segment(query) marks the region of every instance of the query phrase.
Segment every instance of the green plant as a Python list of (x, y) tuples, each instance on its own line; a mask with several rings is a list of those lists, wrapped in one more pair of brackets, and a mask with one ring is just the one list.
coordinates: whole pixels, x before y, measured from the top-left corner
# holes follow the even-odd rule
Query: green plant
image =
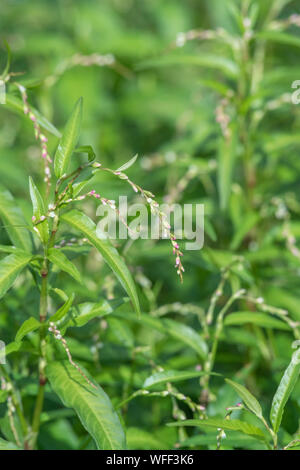
[[(296, 60), (299, 49), (299, 5), (289, 0), (160, 1), (110, 0), (60, 4), (60, 24), (48, 1), (22, 5), (23, 25), (13, 22), (20, 7), (4, 3), (0, 23), (14, 54), (6, 44), (8, 59), (0, 78), (6, 87), (6, 104), (0, 106), (3, 125), (0, 134), (0, 298), (0, 339), (6, 342), (7, 365), (0, 365), (0, 448), (53, 449), (286, 449), (299, 448), (299, 264), (299, 180), (298, 138), (299, 107), (291, 102), (291, 85), (300, 75)], [(120, 216), (114, 197), (121, 193), (147, 205), (160, 219), (171, 240), (158, 242), (154, 240), (117, 240), (116, 246), (96, 236), (95, 205), (106, 204)], [(186, 251), (178, 244), (157, 202), (205, 204), (205, 246), (200, 252)], [(84, 96), (85, 112), (82, 117), (82, 99), (76, 104), (62, 134), (51, 122), (63, 123), (79, 94)], [(124, 164), (125, 157), (138, 151), (141, 156)], [(176, 269), (183, 283), (178, 282), (172, 266), (174, 254)], [(155, 198), (144, 186), (162, 197)], [(291, 358), (293, 340), (297, 349)], [(21, 71), (31, 71), (23, 77)]]

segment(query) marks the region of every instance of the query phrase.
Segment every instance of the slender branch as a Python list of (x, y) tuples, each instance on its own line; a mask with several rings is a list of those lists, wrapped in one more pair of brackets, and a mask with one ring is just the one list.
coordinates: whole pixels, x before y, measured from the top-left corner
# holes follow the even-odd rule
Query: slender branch
[(40, 304), (40, 321), (43, 325), (40, 329), (40, 346), (39, 373), (39, 383), (38, 394), (36, 400), (32, 424), (32, 429), (33, 435), (31, 444), (31, 448), (34, 449), (36, 444), (37, 439), (40, 426), (40, 419), (43, 407), (44, 399), (44, 391), (46, 382), (45, 369), (46, 364), (45, 357), (45, 348), (46, 344), (45, 340), (46, 332), (45, 322), (47, 317), (48, 299), (48, 268), (47, 251), (47, 247), (44, 247), (44, 258), (41, 273), (42, 283), (41, 281)]

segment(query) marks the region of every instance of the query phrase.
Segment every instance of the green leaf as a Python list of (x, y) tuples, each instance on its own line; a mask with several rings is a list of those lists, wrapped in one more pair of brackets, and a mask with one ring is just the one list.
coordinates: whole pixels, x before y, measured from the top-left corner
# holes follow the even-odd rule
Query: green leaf
[(59, 250), (55, 248), (51, 248), (48, 252), (47, 258), (55, 265), (59, 267), (61, 270), (66, 272), (71, 276), (78, 282), (80, 283), (82, 282), (81, 275), (77, 268), (76, 267), (66, 256), (66, 255)]
[(260, 219), (260, 215), (255, 213), (256, 212), (251, 212), (243, 218), (243, 223), (240, 224), (234, 236), (230, 245), (231, 250), (235, 251), (238, 248), (245, 237), (250, 231), (258, 222)]
[(300, 47), (300, 40), (299, 36), (294, 36), (290, 34), (278, 31), (262, 31), (256, 34), (257, 38), (270, 41), (285, 45)]
[(200, 335), (196, 331), (182, 323), (176, 322), (172, 320), (166, 319), (160, 319), (147, 315), (143, 314), (137, 317), (129, 313), (131, 312), (127, 312), (125, 313), (117, 313), (116, 315), (122, 318), (126, 315), (126, 319), (134, 321), (137, 323), (140, 323), (146, 326), (154, 329), (161, 333), (171, 336), (179, 341), (184, 344), (190, 347), (199, 354), (202, 359), (206, 358), (208, 350), (207, 345)]
[(62, 215), (61, 219), (83, 233), (88, 240), (95, 246), (102, 255), (107, 264), (108, 264), (117, 277), (124, 288), (127, 292), (132, 302), (136, 312), (140, 315), (140, 309), (138, 297), (133, 279), (127, 267), (117, 251), (108, 240), (100, 239), (97, 237), (95, 224), (88, 216), (76, 210)]
[(0, 217), (10, 238), (12, 242), (16, 247), (30, 252), (32, 249), (32, 245), (28, 227), (20, 208), (16, 204), (13, 197), (10, 192), (1, 186), (0, 187)]
[(200, 335), (194, 330), (190, 327), (181, 323), (172, 320), (166, 319), (163, 322), (167, 333), (176, 339), (179, 340), (189, 346), (197, 352), (202, 359), (206, 358), (208, 351), (207, 345)]
[(71, 155), (74, 151), (76, 147), (79, 137), (81, 125), (82, 115), (82, 97), (77, 102), (67, 123), (64, 130), (61, 138), (58, 145), (54, 160), (54, 166), (55, 174), (57, 178), (61, 178), (67, 171), (69, 166)]
[(135, 450), (137, 449), (142, 450), (164, 450), (168, 448), (168, 443), (164, 441), (159, 437), (155, 437), (152, 432), (148, 432), (140, 428), (127, 428), (127, 432), (128, 450)]
[(70, 326), (75, 326), (79, 327), (83, 326), (94, 318), (101, 317), (108, 315), (113, 312), (113, 308), (109, 302), (105, 299), (103, 299), (97, 303), (89, 302), (83, 303), (76, 306), (77, 313), (75, 317), (70, 321)]
[(278, 388), (274, 396), (272, 403), (270, 415), (270, 419), (274, 430), (276, 434), (279, 429), (281, 423), (284, 410), (286, 404), (295, 386), (299, 376), (300, 370), (300, 348), (293, 353), (292, 357), (291, 362), (285, 371)]
[(76, 180), (76, 181), (72, 186), (73, 197), (76, 197), (83, 189), (87, 184), (91, 183), (92, 177), (93, 179), (95, 175), (95, 171), (92, 167), (87, 167), (82, 171), (80, 175)]
[[(226, 438), (222, 439), (221, 444), (221, 449), (225, 447), (227, 450), (229, 447), (236, 448), (241, 448), (249, 450), (267, 450), (267, 446), (261, 442), (259, 443), (256, 438), (248, 435), (239, 434), (235, 431), (226, 431)], [(201, 434), (195, 435), (186, 439), (180, 443), (180, 448), (206, 446), (216, 446), (216, 431), (211, 431), (206, 434)]]
[(223, 210), (227, 208), (228, 203), (231, 192), (231, 188), (233, 179), (233, 173), (236, 159), (237, 155), (237, 132), (236, 125), (231, 125), (230, 129), (231, 135), (226, 139), (222, 138), (220, 142), (219, 148), (218, 167), (218, 187), (219, 191), (220, 205)]
[(73, 292), (71, 295), (64, 304), (60, 308), (55, 314), (50, 317), (49, 321), (54, 322), (56, 322), (62, 319), (70, 309), (73, 303), (75, 296), (75, 295)]
[[(169, 382), (174, 383), (172, 382), (177, 382), (195, 378), (203, 376), (209, 374), (202, 371), (196, 372), (198, 371), (185, 371), (167, 370), (165, 371), (157, 372), (147, 378), (144, 382), (142, 388), (149, 388)], [(212, 375), (217, 375), (216, 373)]]
[(258, 401), (257, 400), (244, 386), (229, 379), (225, 379), (226, 383), (230, 385), (237, 393), (243, 401), (246, 406), (259, 418), (261, 419), (262, 417), (262, 409)]
[(200, 66), (209, 69), (209, 68), (221, 70), (226, 76), (232, 77), (236, 77), (238, 74), (238, 68), (234, 62), (224, 57), (210, 54), (206, 54), (202, 53), (197, 55), (175, 54), (171, 54), (163, 56), (157, 58), (144, 61), (138, 65), (137, 70), (142, 70), (154, 67), (176, 66), (180, 65), (187, 66)]
[(109, 328), (113, 337), (117, 342), (117, 343), (121, 345), (129, 348), (133, 348), (134, 346), (134, 336), (131, 330), (128, 326), (124, 321), (124, 319), (118, 319), (114, 317), (110, 317), (107, 321), (108, 321)]
[(138, 156), (138, 155), (137, 153), (135, 156), (119, 168), (117, 169), (118, 173), (120, 170), (121, 172), (126, 170), (130, 168), (136, 161)]
[(235, 312), (230, 314), (225, 318), (224, 325), (227, 326), (249, 324), (254, 324), (266, 328), (272, 328), (286, 331), (290, 331), (291, 327), (286, 323), (267, 314), (259, 313), (248, 311), (243, 312)]
[(83, 145), (85, 146), (81, 146), (74, 149), (74, 153), (87, 153), (88, 155), (88, 160), (89, 162), (93, 162), (95, 160), (96, 156), (96, 155), (91, 145)]
[(20, 342), (23, 338), (25, 336), (29, 333), (36, 330), (41, 326), (40, 322), (35, 319), (34, 317), (31, 317), (24, 321), (24, 322), (19, 329), (16, 334), (15, 339), (16, 342)]
[(0, 261), (0, 298), (2, 298), (7, 291), (12, 285), (23, 268), (30, 262), (31, 258), (31, 254), (25, 252), (18, 249), (14, 254), (9, 255)]
[(52, 288), (51, 291), (55, 293), (62, 301), (66, 302), (68, 299), (69, 298), (67, 294), (62, 290), (58, 288)]
[(6, 65), (1, 75), (1, 78), (6, 78), (9, 72), (11, 63), (11, 50), (9, 45), (6, 40), (3, 40), (4, 45), (7, 51), (7, 60)]
[(14, 246), (8, 245), (0, 245), (0, 252), (9, 253), (14, 253), (19, 250)]
[(112, 405), (107, 395), (99, 385), (94, 389), (87, 383), (78, 370), (69, 363), (70, 362), (55, 362), (49, 363), (46, 369), (46, 374), (53, 389), (61, 399), (65, 406), (74, 409), (84, 427), (96, 442), (98, 449), (105, 450), (120, 450), (126, 448), (125, 437), (119, 418)]
[(249, 435), (254, 436), (260, 439), (265, 439), (264, 433), (257, 427), (251, 424), (238, 420), (232, 420), (211, 418), (200, 420), (194, 419), (172, 423), (167, 424), (170, 426), (181, 426), (179, 427), (188, 426), (202, 427), (204, 428), (208, 427), (217, 428), (221, 428), (225, 430), (239, 431), (245, 434)]
[[(29, 178), (30, 194), (33, 207), (33, 214), (36, 218), (38, 220), (46, 214), (44, 203), (41, 195), (32, 178), (30, 176)], [(36, 228), (40, 238), (43, 243), (47, 243), (49, 236), (49, 227), (47, 219), (37, 225)]]
[(21, 450), (15, 443), (7, 441), (1, 438), (0, 439), (0, 449), (1, 451), (8, 450)]
[[(8, 395), (8, 391), (6, 390), (0, 390), (0, 403), (5, 403), (7, 401)], [(0, 357), (1, 359), (1, 355), (0, 353)], [(2, 363), (1, 361), (0, 363)]]
[(23, 343), (19, 342), (13, 341), (6, 346), (5, 351), (6, 356), (7, 356), (12, 353), (15, 352), (19, 351), (20, 348), (22, 344)]

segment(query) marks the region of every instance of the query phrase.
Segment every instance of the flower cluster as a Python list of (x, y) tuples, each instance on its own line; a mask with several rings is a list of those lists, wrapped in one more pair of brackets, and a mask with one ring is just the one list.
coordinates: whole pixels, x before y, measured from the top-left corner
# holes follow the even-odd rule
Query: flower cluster
[(167, 220), (166, 214), (159, 210), (159, 204), (155, 201), (154, 196), (150, 191), (146, 191), (138, 185), (132, 182), (124, 172), (116, 171), (112, 173), (117, 176), (121, 179), (127, 181), (136, 193), (140, 193), (145, 200), (149, 206), (152, 214), (158, 216), (162, 226), (163, 235), (169, 238), (171, 242), (172, 246), (173, 253), (175, 256), (175, 267), (182, 283), (183, 280), (184, 268), (182, 264), (181, 258), (183, 254), (180, 250), (180, 248), (175, 236), (171, 231), (171, 227)]
[(185, 190), (188, 186), (191, 180), (193, 180), (197, 175), (199, 173), (197, 168), (194, 164), (188, 168), (188, 169), (186, 173), (171, 189), (170, 193), (164, 197), (164, 201), (169, 204), (171, 204), (180, 199), (180, 198)]
[(28, 102), (28, 98), (27, 94), (26, 89), (23, 85), (17, 84), (19, 90), (22, 98), (23, 104), (23, 108), (24, 114), (29, 116), (29, 118), (32, 122), (34, 127), (35, 138), (40, 142), (41, 150), (41, 154), (44, 161), (45, 169), (44, 168), (45, 174), (44, 181), (46, 182), (48, 190), (49, 191), (51, 183), (51, 174), (50, 165), (48, 165), (52, 163), (52, 160), (49, 155), (47, 145), (48, 140), (44, 134), (42, 134), (40, 126), (38, 123), (37, 117), (31, 108)]
[(60, 240), (60, 242), (55, 245), (54, 244), (54, 248), (58, 248), (57, 249), (65, 247), (82, 246), (87, 243), (88, 243), (88, 239), (87, 238), (83, 238), (79, 239), (74, 237), (69, 240), (64, 239)]
[(227, 109), (230, 103), (229, 104), (229, 99), (225, 96), (220, 102), (216, 109), (216, 121), (220, 126), (223, 134), (226, 139), (230, 138), (231, 134), (231, 131), (229, 125), (231, 121), (230, 115), (228, 113)]
[(300, 15), (298, 14), (292, 14), (288, 19), (290, 25), (294, 25), (298, 27), (300, 27)]
[(117, 72), (126, 77), (131, 76), (131, 72), (124, 65), (117, 61), (114, 55), (110, 53), (105, 54), (93, 53), (89, 55), (83, 55), (78, 53), (74, 55), (58, 64), (52, 75), (48, 76), (45, 80), (45, 84), (49, 87), (53, 86), (62, 75), (68, 70), (76, 66), (89, 67), (93, 66), (104, 67), (108, 67), (112, 68)]
[(191, 30), (187, 32), (182, 32), (178, 33), (176, 39), (175, 43), (176, 47), (183, 47), (187, 41), (195, 40), (196, 39), (203, 40), (207, 40), (214, 39), (217, 37), (217, 33), (215, 31), (209, 30)]
[(48, 329), (51, 333), (53, 333), (55, 339), (59, 340), (64, 348), (67, 354), (70, 364), (77, 369), (77, 370), (82, 376), (89, 385), (94, 388), (97, 389), (97, 387), (91, 382), (78, 365), (74, 362), (68, 346), (66, 341), (63, 337), (60, 331), (53, 322), (50, 322), (50, 325)]

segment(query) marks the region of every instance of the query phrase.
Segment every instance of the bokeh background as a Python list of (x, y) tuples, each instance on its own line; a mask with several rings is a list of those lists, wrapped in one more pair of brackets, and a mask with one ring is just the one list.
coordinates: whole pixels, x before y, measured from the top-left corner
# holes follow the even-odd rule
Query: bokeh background
[[(231, 273), (229, 282), (218, 304), (220, 309), (231, 292), (242, 287), (276, 307), (287, 308), (294, 322), (300, 320), (299, 300), (300, 274), (299, 255), (291, 252), (300, 234), (299, 172), (300, 124), (300, 107), (291, 103), (291, 83), (300, 78), (299, 54), (300, 29), (297, 25), (284, 23), (291, 15), (300, 14), (300, 6), (298, 1), (168, 0), (37, 0), (3, 0), (1, 4), (0, 29), (12, 52), (11, 72), (22, 73), (13, 78), (28, 86), (29, 101), (61, 131), (78, 96), (85, 98), (81, 143), (92, 145), (100, 162), (115, 169), (138, 153), (138, 161), (129, 171), (131, 179), (155, 194), (159, 202), (205, 203), (205, 247), (201, 251), (184, 253), (185, 276), (183, 286), (177, 278), (169, 242), (139, 241), (121, 246), (137, 282), (144, 312), (150, 312), (164, 305), (178, 303), (169, 309), (171, 316), (198, 328), (197, 317), (181, 306), (190, 303), (206, 310), (220, 278), (220, 269), (230, 263), (235, 256), (242, 256), (242, 261)], [(246, 325), (226, 329), (217, 358), (217, 370), (229, 376), (240, 373), (267, 408), (291, 353), (292, 333)], [(29, 220), (31, 212), (28, 190), (28, 174), (42, 183), (42, 165), (30, 122), (8, 105), (0, 105), (0, 180), (18, 199)], [(138, 426), (174, 445), (174, 431), (158, 427), (168, 416), (170, 406), (139, 400), (131, 410), (128, 421), (133, 430)], [(195, 363), (195, 356), (174, 343), (162, 342), (142, 329), (133, 341), (152, 345), (155, 355), (174, 367), (185, 368)], [(83, 300), (88, 290), (90, 296), (96, 298), (99, 292), (113, 295), (114, 281), (105, 269), (94, 266), (93, 257), (83, 262), (82, 269), (90, 269), (92, 274), (80, 291)], [(107, 375), (98, 375), (113, 395), (123, 390), (109, 365), (120, 360), (121, 336), (109, 338), (112, 342), (104, 359)], [(129, 188), (117, 179), (100, 176), (90, 186), (106, 197), (116, 199), (118, 194), (131, 195)], [(62, 431), (68, 422), (62, 421), (60, 429), (47, 429), (41, 439), (41, 446), (51, 447), (52, 440), (60, 439), (58, 446), (73, 448), (77, 446), (79, 432), (67, 441)], [(296, 432), (299, 419), (299, 394), (295, 393), (284, 419), (285, 432), (291, 435)], [(216, 389), (216, 402), (210, 405), (212, 414), (220, 414), (233, 398), (224, 385)], [(247, 28), (243, 22), (250, 7), (256, 37), (245, 54), (240, 43)], [(220, 32), (219, 39), (195, 39), (182, 44), (180, 33), (195, 30)], [(128, 386), (130, 361), (124, 352), (121, 374)], [(295, 238), (290, 245), (282, 227), (288, 222), (289, 233)], [(48, 134), (50, 150), (55, 151), (57, 138)], [(1, 50), (1, 66), (5, 66), (6, 50)], [(219, 124), (227, 125), (231, 137), (227, 137)], [(95, 214), (95, 205), (85, 207), (91, 215)], [(0, 231), (0, 242), (7, 243), (6, 234)], [(12, 96), (18, 96), (17, 89), (7, 86)], [(251, 308), (244, 304), (234, 310), (246, 310)], [(198, 394), (192, 386), (186, 392)], [(81, 359), (89, 363), (83, 352)]]

